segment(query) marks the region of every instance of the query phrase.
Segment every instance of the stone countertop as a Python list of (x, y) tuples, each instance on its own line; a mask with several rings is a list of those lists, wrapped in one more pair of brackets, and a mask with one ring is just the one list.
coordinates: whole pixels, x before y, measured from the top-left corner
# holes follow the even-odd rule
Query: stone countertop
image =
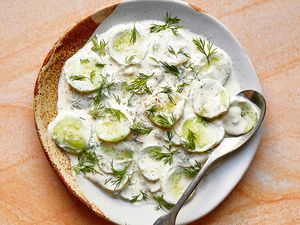
[[(246, 50), (254, 65), (266, 96), (268, 109), (263, 137), (255, 158), (245, 176), (233, 191), (219, 207), (207, 216), (192, 224), (300, 224), (300, 71), (300, 1), (288, 0), (197, 0), (191, 1), (223, 22), (235, 35)], [(69, 224), (76, 225), (109, 224), (91, 212), (70, 194), (53, 171), (42, 150), (35, 129), (33, 117), (33, 90), (38, 71), (48, 51), (63, 32), (74, 23), (102, 7), (116, 1), (106, 0), (0, 0), (0, 142), (0, 224)]]

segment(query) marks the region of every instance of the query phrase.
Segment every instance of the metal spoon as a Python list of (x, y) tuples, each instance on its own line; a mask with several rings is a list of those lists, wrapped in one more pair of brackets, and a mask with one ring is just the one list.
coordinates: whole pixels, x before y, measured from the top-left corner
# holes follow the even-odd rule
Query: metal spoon
[(175, 225), (177, 215), (181, 208), (197, 186), (202, 178), (213, 163), (222, 158), (226, 155), (236, 150), (240, 147), (246, 142), (250, 139), (260, 126), (265, 116), (266, 108), (266, 103), (264, 98), (261, 94), (256, 91), (252, 90), (246, 90), (239, 93), (238, 96), (242, 96), (245, 97), (255, 104), (260, 110), (260, 115), (257, 123), (255, 127), (251, 131), (244, 135), (235, 137), (227, 137), (222, 141), (218, 147), (216, 147), (210, 156), (207, 160), (202, 168), (187, 188), (181, 197), (171, 210), (165, 215), (158, 218), (154, 224), (155, 225)]

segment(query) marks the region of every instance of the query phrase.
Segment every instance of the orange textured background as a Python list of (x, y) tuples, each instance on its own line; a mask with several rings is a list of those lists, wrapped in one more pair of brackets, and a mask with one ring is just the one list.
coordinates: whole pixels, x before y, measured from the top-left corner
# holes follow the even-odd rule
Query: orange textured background
[[(258, 151), (250, 168), (243, 179), (223, 203), (209, 215), (193, 224), (300, 224), (300, 0), (217, 0), (205, 1), (201, 0), (193, 2), (222, 21), (236, 36), (245, 48), (251, 59), (257, 72), (268, 103), (265, 131)], [(0, 224), (70, 224), (74, 225), (109, 224), (92, 213), (69, 193), (52, 170), (41, 148), (35, 129), (33, 118), (33, 90), (38, 71), (45, 56), (62, 33), (75, 22), (104, 6), (117, 1), (98, 0), (0, 0), (0, 167)]]

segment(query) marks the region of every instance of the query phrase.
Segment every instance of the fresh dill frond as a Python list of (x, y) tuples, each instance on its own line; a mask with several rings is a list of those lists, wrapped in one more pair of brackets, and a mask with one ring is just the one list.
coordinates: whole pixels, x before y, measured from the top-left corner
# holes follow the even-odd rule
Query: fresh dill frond
[(114, 94), (110, 95), (113, 97), (116, 102), (120, 105), (121, 101), (120, 97)]
[(80, 63), (82, 64), (86, 64), (90, 62), (89, 59), (85, 58), (87, 59), (80, 59)]
[(174, 115), (173, 113), (170, 117), (167, 117), (165, 114), (161, 113), (157, 113), (159, 114), (155, 115), (156, 119), (155, 122), (160, 126), (166, 128), (170, 128), (174, 126), (177, 120), (177, 119)]
[(174, 206), (174, 204), (166, 202), (163, 197), (163, 195), (159, 195), (161, 196), (155, 196), (154, 199), (156, 201), (157, 205), (155, 208), (156, 211), (161, 210), (166, 211), (172, 209)]
[(135, 55), (131, 55), (133, 56), (126, 56), (125, 61), (125, 63), (129, 65), (129, 64), (133, 64), (133, 61), (135, 57)]
[(178, 29), (182, 28), (183, 27), (179, 25), (180, 20), (177, 16), (173, 17), (171, 15), (168, 11), (164, 17), (164, 24), (152, 24), (149, 29), (151, 33), (156, 33), (160, 32), (164, 30), (170, 29), (173, 33), (175, 35), (179, 34), (178, 33)]
[(177, 77), (181, 76), (180, 75), (180, 73), (178, 69), (175, 65), (169, 65), (167, 62), (159, 61), (160, 63), (163, 67), (166, 73), (169, 73), (175, 75)]
[(114, 186), (115, 186), (115, 190), (116, 189), (120, 186), (122, 182), (125, 178), (127, 175), (127, 171), (129, 167), (130, 164), (128, 163), (124, 168), (119, 170), (114, 168), (113, 164), (113, 160), (110, 164), (111, 166), (112, 172), (113, 170), (113, 174), (115, 177), (115, 179), (111, 178), (106, 180), (105, 183), (105, 184), (109, 182)]
[(121, 118), (127, 119), (126, 118), (126, 117), (124, 113), (117, 109), (113, 108), (105, 108), (104, 111), (104, 113), (108, 113), (112, 115), (119, 121), (121, 120)]
[(182, 93), (183, 89), (190, 84), (187, 84), (189, 83), (184, 82), (182, 83), (181, 84), (177, 86), (176, 92), (181, 93)]
[(92, 116), (93, 119), (98, 119), (102, 117), (103, 116), (103, 112), (102, 111), (104, 107), (101, 103), (96, 107), (95, 107), (91, 110), (90, 110), (88, 114)]
[(165, 152), (162, 152), (162, 149), (158, 147), (152, 147), (148, 152), (150, 157), (156, 160), (163, 160), (164, 162), (164, 164), (169, 164), (170, 166), (173, 162), (173, 156), (176, 152), (177, 154), (177, 150), (169, 150), (169, 148), (166, 149), (169, 151)]
[(169, 46), (168, 49), (169, 53), (177, 57), (177, 53), (176, 52), (172, 47), (173, 46)]
[(201, 163), (199, 161), (195, 160), (195, 165), (190, 167), (186, 167), (185, 166), (184, 171), (187, 176), (192, 178), (196, 176), (202, 167)]
[(159, 60), (158, 60), (154, 57), (150, 57), (152, 56), (148, 57), (156, 63), (159, 64), (160, 63)]
[(91, 39), (93, 45), (94, 46), (90, 49), (99, 55), (102, 56), (104, 56), (106, 53), (105, 49), (108, 43), (109, 42), (104, 42), (106, 41), (102, 39), (98, 44), (98, 40), (97, 35), (93, 35), (95, 36)]
[(149, 116), (154, 116), (154, 115), (158, 110), (159, 109), (155, 106), (152, 106), (151, 108), (146, 111), (149, 113)]
[(152, 127), (148, 127), (140, 123), (134, 123), (131, 127), (130, 129), (135, 133), (143, 135), (147, 134), (145, 135), (147, 135), (151, 132), (153, 128)]
[(100, 63), (95, 63), (95, 66), (99, 68), (103, 68), (106, 64)]
[(188, 133), (187, 137), (185, 141), (183, 141), (183, 144), (186, 149), (195, 150), (196, 145), (195, 143), (196, 139), (196, 135), (192, 130), (188, 129)]
[(137, 94), (142, 94), (146, 93), (150, 94), (152, 93), (151, 89), (147, 86), (147, 82), (154, 74), (147, 75), (143, 73), (139, 73), (135, 80), (131, 81), (128, 86), (127, 90), (131, 91)]
[(129, 200), (131, 204), (132, 203), (133, 203), (137, 201), (138, 200), (139, 200), (140, 195), (142, 198), (140, 199), (146, 201), (148, 198), (148, 196), (145, 192), (141, 191), (140, 192), (138, 195), (133, 195), (131, 199)]
[(96, 72), (94, 69), (93, 71), (91, 71), (90, 76), (90, 80), (93, 84), (93, 81), (96, 76)]
[(189, 54), (185, 52), (185, 48), (183, 47), (182, 47), (178, 50), (177, 55), (179, 55), (180, 54), (186, 56), (184, 57), (190, 58)]
[(73, 81), (80, 81), (88, 79), (87, 77), (80, 75), (71, 75), (69, 78)]
[(208, 126), (209, 122), (208, 120), (202, 117), (198, 116), (197, 117), (197, 121), (201, 123), (203, 123), (201, 124), (205, 127)]
[(131, 32), (131, 34), (130, 43), (131, 41), (133, 45), (135, 43), (138, 36), (139, 36), (139, 32), (137, 30), (135, 26), (135, 23), (134, 26)]
[(204, 39), (198, 38), (200, 39), (193, 39), (193, 42), (197, 48), (201, 53), (205, 55), (205, 56), (207, 60), (209, 66), (210, 64), (210, 60), (211, 56), (217, 52), (217, 48), (213, 48), (212, 49), (213, 45), (210, 41), (206, 41), (209, 42), (206, 44), (206, 42)]
[(93, 98), (94, 104), (93, 102), (94, 108), (98, 108), (97, 107), (106, 96), (105, 92), (108, 92), (109, 94), (111, 87), (115, 84), (111, 81), (110, 83), (108, 80), (108, 76), (102, 76), (101, 74), (101, 79), (102, 79), (101, 83), (98, 89), (96, 90), (96, 94)]
[(183, 55), (188, 58), (190, 58), (190, 56), (189, 56), (187, 52), (186, 54), (184, 47), (182, 47), (176, 52), (171, 45), (170, 47), (169, 45), (168, 49), (169, 53), (173, 55), (177, 58), (179, 54)]
[(98, 164), (99, 160), (93, 148), (92, 147), (85, 150), (81, 153), (79, 154), (78, 158), (78, 162), (77, 164), (73, 166), (73, 169), (77, 175), (80, 174), (84, 174), (91, 173), (96, 174), (94, 173), (102, 174), (93, 167), (97, 164)]
[(174, 100), (173, 95), (172, 97), (173, 89), (172, 91), (171, 87), (166, 86), (161, 88), (163, 89), (159, 92), (156, 94), (162, 93), (166, 94), (170, 102), (173, 102)]

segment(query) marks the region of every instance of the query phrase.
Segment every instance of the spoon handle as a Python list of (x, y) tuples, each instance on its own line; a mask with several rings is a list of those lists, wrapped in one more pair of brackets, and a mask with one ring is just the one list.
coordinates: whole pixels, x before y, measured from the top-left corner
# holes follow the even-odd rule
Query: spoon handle
[(189, 185), (183, 194), (175, 205), (169, 212), (169, 213), (164, 216), (160, 217), (154, 224), (155, 225), (174, 225), (176, 220), (177, 215), (183, 205), (193, 192), (198, 184), (199, 184), (201, 180), (206, 173), (209, 168), (214, 161), (216, 161), (211, 158), (209, 158), (203, 166), (196, 176)]

